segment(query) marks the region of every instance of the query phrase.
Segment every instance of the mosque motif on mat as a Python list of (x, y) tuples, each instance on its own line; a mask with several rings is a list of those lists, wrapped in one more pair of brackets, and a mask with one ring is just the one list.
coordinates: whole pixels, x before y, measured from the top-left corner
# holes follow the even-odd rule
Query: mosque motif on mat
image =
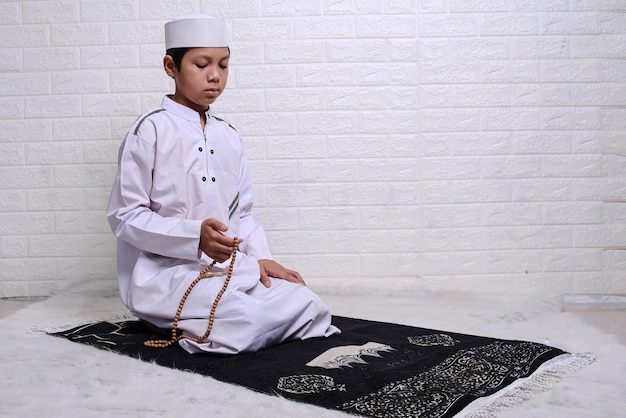
[[(337, 408), (371, 416), (384, 416), (387, 411), (394, 411), (395, 417), (438, 417), (444, 415), (462, 396), (482, 397), (494, 391), (508, 379), (512, 380), (528, 375), (531, 363), (552, 348), (533, 342), (510, 343), (505, 341), (496, 341), (488, 345), (460, 350), (429, 369), (414, 376), (389, 383), (366, 395), (342, 404)], [(326, 369), (352, 368), (367, 364), (367, 356), (380, 357), (394, 349), (388, 345), (370, 342), (361, 346), (343, 346), (330, 349), (306, 365), (313, 367), (320, 367)], [(296, 395), (337, 391), (350, 392), (349, 387), (337, 378), (321, 374), (304, 374), (282, 377), (278, 381), (276, 389)], [(427, 347), (434, 346), (454, 346), (458, 341), (448, 334), (439, 333), (435, 334), (406, 337), (412, 345)]]

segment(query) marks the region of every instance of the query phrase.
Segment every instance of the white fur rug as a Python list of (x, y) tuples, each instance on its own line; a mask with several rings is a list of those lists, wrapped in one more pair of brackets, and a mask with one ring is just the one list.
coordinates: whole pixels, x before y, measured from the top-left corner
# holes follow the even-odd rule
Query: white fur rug
[[(128, 317), (120, 301), (113, 280), (75, 285), (56, 296), (28, 307), (0, 321), (3, 336), (0, 348), (0, 417), (176, 417), (180, 416), (207, 417), (348, 417), (343, 413), (268, 396), (202, 376), (169, 369), (46, 335), (41, 331), (67, 328), (87, 322)], [(563, 312), (558, 300), (418, 292), (397, 294), (352, 294), (347, 290), (331, 293), (313, 286), (328, 304), (334, 314), (464, 333), (511, 339), (520, 339), (546, 343), (573, 353), (597, 353), (595, 362), (565, 376), (552, 389), (539, 393), (518, 393), (525, 401), (509, 405), (496, 416), (503, 417), (623, 417), (626, 410), (626, 347), (615, 338), (587, 325), (572, 314)]]

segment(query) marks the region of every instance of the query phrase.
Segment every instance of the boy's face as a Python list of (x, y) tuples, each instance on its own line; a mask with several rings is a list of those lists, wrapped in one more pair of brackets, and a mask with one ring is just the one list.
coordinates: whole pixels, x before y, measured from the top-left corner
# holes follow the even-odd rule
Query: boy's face
[(167, 55), (164, 59), (164, 65), (166, 73), (175, 79), (176, 88), (173, 100), (200, 112), (206, 111), (209, 105), (213, 104), (223, 91), (227, 83), (230, 52), (228, 48), (191, 48), (183, 56), (179, 69), (177, 69), (171, 57)]

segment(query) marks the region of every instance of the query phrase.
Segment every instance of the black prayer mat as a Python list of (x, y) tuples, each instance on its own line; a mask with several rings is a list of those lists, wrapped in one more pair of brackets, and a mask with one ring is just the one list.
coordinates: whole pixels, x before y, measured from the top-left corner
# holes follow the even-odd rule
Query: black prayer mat
[(566, 353), (559, 349), (535, 342), (506, 340), (426, 329), (402, 325), (335, 316), (332, 323), (342, 330), (341, 335), (285, 343), (256, 352), (229, 356), (204, 354), (189, 354), (177, 345), (164, 349), (144, 347), (143, 341), (164, 337), (153, 333), (138, 321), (102, 322), (80, 326), (66, 331), (50, 334), (168, 367), (200, 374), (257, 391), (348, 413), (371, 417), (453, 417), (476, 399), (492, 395), (519, 379), (531, 376), (544, 362)]

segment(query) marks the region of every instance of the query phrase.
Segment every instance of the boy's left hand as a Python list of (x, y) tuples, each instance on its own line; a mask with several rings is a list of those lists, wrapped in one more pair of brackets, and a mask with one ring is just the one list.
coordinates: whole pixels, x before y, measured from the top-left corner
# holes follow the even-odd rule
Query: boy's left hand
[(260, 267), (260, 275), (261, 273), (260, 281), (264, 286), (269, 288), (271, 284), (270, 276), (273, 277), (286, 280), (290, 282), (301, 284), (306, 286), (306, 284), (298, 272), (287, 269), (275, 261), (266, 259), (258, 260)]

